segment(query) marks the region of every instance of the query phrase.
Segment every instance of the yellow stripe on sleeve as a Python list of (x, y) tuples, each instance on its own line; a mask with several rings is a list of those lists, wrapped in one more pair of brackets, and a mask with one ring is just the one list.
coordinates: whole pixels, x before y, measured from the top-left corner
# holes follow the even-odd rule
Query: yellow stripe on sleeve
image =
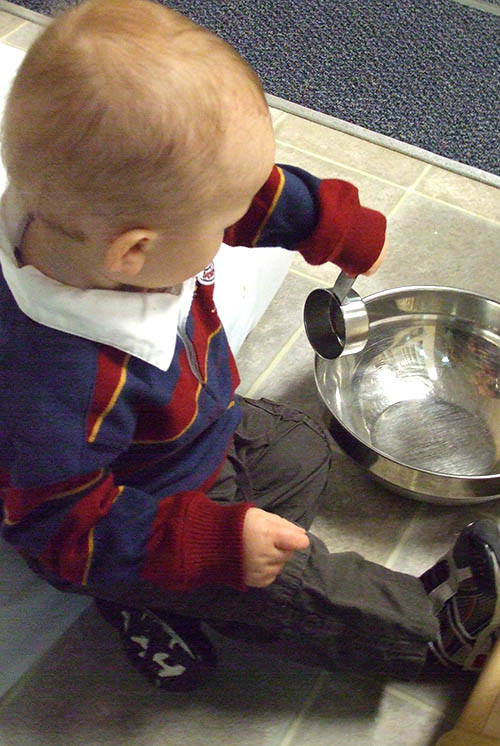
[(283, 190), (285, 182), (285, 177), (283, 172), (281, 168), (277, 166), (278, 171), (280, 176), (280, 181), (274, 196), (271, 204), (256, 236), (253, 242), (252, 241), (252, 246), (255, 247), (274, 210)]

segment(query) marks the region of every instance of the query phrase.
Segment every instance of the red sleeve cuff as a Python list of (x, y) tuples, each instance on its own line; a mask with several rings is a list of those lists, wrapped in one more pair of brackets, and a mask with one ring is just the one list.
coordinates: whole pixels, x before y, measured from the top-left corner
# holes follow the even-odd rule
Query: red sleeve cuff
[(359, 202), (358, 191), (355, 187), (347, 182), (327, 178), (321, 182), (318, 194), (320, 213), (316, 227), (310, 236), (299, 244), (298, 249), (310, 264), (322, 264), (328, 261), (334, 262), (343, 270), (353, 275), (366, 272), (375, 263), (385, 243), (386, 219), (381, 213), (361, 206)]
[(166, 590), (186, 592), (209, 584), (224, 584), (241, 591), (247, 588), (244, 580), (242, 532), (244, 520), (247, 510), (254, 505), (248, 502), (220, 505), (211, 500), (203, 492), (189, 492), (162, 500), (147, 546), (147, 555), (141, 576)]

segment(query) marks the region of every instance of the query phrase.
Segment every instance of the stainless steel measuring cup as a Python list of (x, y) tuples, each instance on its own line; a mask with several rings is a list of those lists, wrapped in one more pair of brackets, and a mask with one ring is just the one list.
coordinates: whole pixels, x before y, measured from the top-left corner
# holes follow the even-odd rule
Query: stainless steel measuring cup
[(361, 298), (352, 288), (357, 277), (350, 277), (342, 271), (332, 288), (319, 288), (312, 291), (307, 297), (304, 308), (304, 323), (307, 336), (312, 347), (320, 357), (329, 360), (345, 355), (360, 352), (365, 347), (368, 336), (369, 324), (368, 316), (364, 302)]

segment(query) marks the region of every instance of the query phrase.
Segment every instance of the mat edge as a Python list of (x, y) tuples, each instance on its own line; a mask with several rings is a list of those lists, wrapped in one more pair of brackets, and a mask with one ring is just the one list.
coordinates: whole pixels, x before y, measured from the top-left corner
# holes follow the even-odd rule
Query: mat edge
[(461, 5), (477, 10), (495, 15), (500, 16), (500, 6), (486, 1), (487, 0), (452, 0)]
[(272, 95), (266, 94), (269, 106), (287, 113), (301, 117), (313, 122), (365, 140), (443, 169), (454, 172), (460, 175), (500, 189), (500, 176), (466, 164), (442, 156), (413, 145), (334, 117)]
[(33, 22), (45, 26), (49, 24), (52, 19), (48, 16), (31, 10), (10, 2), (7, 0), (0, 0), (0, 10), (19, 17), (25, 20)]

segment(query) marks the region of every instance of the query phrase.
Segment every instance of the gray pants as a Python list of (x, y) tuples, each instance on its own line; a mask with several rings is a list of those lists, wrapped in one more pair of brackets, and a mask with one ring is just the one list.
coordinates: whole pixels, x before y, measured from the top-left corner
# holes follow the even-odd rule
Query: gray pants
[[(296, 552), (273, 583), (265, 588), (253, 588), (243, 593), (222, 585), (210, 586), (187, 593), (168, 593), (148, 584), (99, 593), (99, 589), (68, 589), (104, 597), (124, 604), (164, 608), (174, 613), (198, 618), (226, 634), (265, 645), (270, 651), (330, 670), (341, 668), (367, 673), (404, 678), (415, 678), (425, 662), (428, 642), (437, 638), (438, 623), (419, 579), (367, 561), (354, 552), (330, 553), (322, 541), (309, 532), (310, 546), (306, 551)], [(242, 400), (243, 419), (217, 482), (208, 493), (212, 500), (222, 503), (245, 500), (309, 529), (326, 486), (330, 465), (330, 435), (302, 412), (265, 400)]]

